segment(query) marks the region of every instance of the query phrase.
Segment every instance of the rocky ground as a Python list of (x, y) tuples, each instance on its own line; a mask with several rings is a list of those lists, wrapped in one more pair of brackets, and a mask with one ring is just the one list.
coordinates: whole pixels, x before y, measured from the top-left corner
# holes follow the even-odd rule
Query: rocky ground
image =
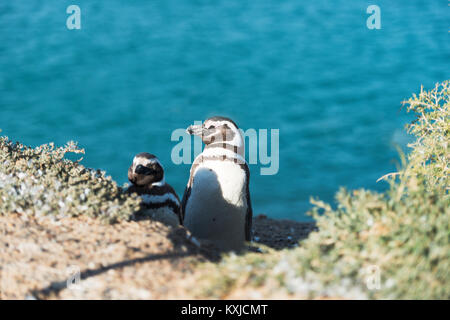
[[(124, 222), (108, 225), (96, 219), (84, 217), (57, 219), (50, 217), (39, 218), (18, 214), (13, 214), (6, 216), (0, 216), (0, 299), (168, 299), (209, 298), (200, 296), (192, 288), (201, 275), (197, 267), (203, 262), (220, 260), (220, 254), (207, 244), (199, 244), (189, 240), (189, 234), (182, 228), (171, 228), (159, 222), (149, 220)], [(298, 241), (305, 238), (314, 228), (314, 223), (302, 223), (285, 220), (272, 220), (261, 214), (254, 219), (254, 235), (256, 248), (259, 243), (275, 249), (290, 248), (298, 245)], [(235, 298), (252, 298), (244, 296)]]

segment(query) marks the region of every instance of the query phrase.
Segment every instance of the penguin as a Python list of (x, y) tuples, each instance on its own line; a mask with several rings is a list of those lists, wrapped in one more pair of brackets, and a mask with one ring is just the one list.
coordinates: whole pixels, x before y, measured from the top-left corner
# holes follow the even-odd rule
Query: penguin
[(170, 185), (165, 182), (164, 170), (162, 164), (154, 154), (145, 153), (140, 153), (135, 156), (131, 165), (128, 170), (128, 178), (131, 184), (127, 190), (130, 193), (136, 193), (141, 196), (145, 213), (156, 219), (164, 222), (170, 225), (182, 225), (180, 200), (175, 191)]
[(190, 176), (182, 200), (183, 225), (197, 238), (208, 240), (214, 244), (220, 249), (227, 250), (238, 250), (242, 249), (246, 241), (251, 241), (252, 233), (252, 209), (249, 186), (250, 173), (248, 165), (244, 157), (244, 140), (240, 131), (235, 122), (228, 118), (219, 116), (214, 116), (206, 120), (200, 125), (191, 125), (186, 130), (189, 134), (199, 136), (205, 145), (203, 152), (196, 157), (190, 169)]

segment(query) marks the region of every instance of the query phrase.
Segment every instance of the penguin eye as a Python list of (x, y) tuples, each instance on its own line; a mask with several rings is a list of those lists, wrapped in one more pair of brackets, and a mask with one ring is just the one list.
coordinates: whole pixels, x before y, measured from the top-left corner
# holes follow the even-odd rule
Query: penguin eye
[(153, 175), (155, 172), (155, 170), (142, 165), (138, 165), (135, 170), (135, 171), (137, 174), (148, 175)]

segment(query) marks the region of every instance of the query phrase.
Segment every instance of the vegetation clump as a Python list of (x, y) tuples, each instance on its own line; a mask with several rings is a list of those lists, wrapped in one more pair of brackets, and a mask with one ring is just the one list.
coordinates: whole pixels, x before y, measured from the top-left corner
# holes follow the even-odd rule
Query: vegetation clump
[(310, 213), (317, 221), (318, 231), (314, 232), (295, 249), (269, 253), (262, 258), (255, 254), (227, 257), (218, 265), (205, 265), (206, 269), (214, 269), (203, 283), (202, 292), (217, 297), (228, 297), (241, 288), (253, 288), (259, 292), (267, 292), (264, 297), (295, 296), (303, 298), (332, 297), (336, 298), (446, 299), (450, 299), (450, 202), (449, 193), (450, 133), (450, 82), (446, 81), (428, 92), (423, 90), (404, 103), (409, 111), (415, 113), (416, 119), (407, 126), (407, 131), (415, 136), (416, 140), (409, 146), (413, 149), (403, 161), (402, 169), (381, 178), (391, 185), (384, 194), (362, 189), (349, 192), (343, 188), (336, 194), (337, 208), (333, 209), (330, 205), (318, 200), (311, 200), (315, 206)]
[(31, 148), (18, 143), (14, 143), (6, 137), (0, 137), (0, 215), (15, 213), (39, 216), (50, 215), (56, 218), (60, 217), (86, 215), (93, 217), (98, 217), (107, 222), (112, 223), (117, 221), (130, 219), (140, 209), (140, 199), (136, 196), (128, 195), (109, 176), (105, 176), (105, 172), (86, 168), (77, 161), (71, 161), (63, 157), (68, 153), (85, 153), (73, 142), (69, 142), (66, 146), (55, 148), (53, 143)]

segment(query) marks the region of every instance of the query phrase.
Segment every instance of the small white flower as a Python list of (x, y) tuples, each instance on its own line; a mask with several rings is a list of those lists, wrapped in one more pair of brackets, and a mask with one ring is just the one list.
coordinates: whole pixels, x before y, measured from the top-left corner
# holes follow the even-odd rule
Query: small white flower
[(18, 178), (22, 180), (23, 179), (27, 176), (27, 175), (28, 174), (21, 172), (17, 174)]

